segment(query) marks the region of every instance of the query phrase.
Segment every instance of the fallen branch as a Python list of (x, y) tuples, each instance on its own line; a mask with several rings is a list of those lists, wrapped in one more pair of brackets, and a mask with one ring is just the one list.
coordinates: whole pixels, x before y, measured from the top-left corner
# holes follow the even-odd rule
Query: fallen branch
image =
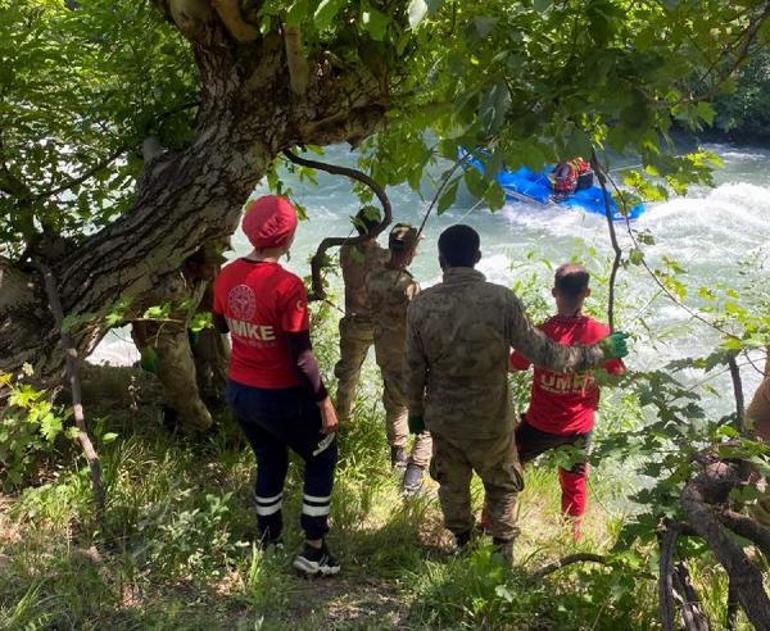
[(757, 629), (770, 630), (770, 599), (764, 589), (762, 571), (750, 561), (742, 549), (730, 539), (714, 511), (709, 505), (709, 499), (718, 499), (725, 496), (725, 491), (741, 482), (736, 465), (717, 462), (707, 466), (684, 487), (681, 503), (689, 522), (700, 536), (705, 540), (728, 575), (730, 582), (734, 587), (736, 599), (744, 610), (750, 621)]
[(330, 248), (345, 245), (358, 245), (368, 239), (377, 237), (392, 221), (392, 207), (389, 199), (384, 189), (372, 178), (358, 169), (329, 164), (301, 157), (286, 149), (283, 154), (288, 160), (295, 164), (323, 171), (335, 175), (341, 175), (360, 182), (370, 188), (378, 198), (383, 208), (383, 214), (380, 222), (367, 234), (354, 237), (327, 237), (321, 241), (311, 261), (312, 290), (308, 300), (326, 300), (326, 295), (321, 274), (324, 264), (326, 251)]
[(530, 578), (535, 581), (540, 580), (546, 576), (569, 565), (585, 562), (590, 562), (605, 565), (609, 565), (611, 561), (610, 557), (589, 553), (578, 553), (564, 557), (557, 561), (547, 565), (532, 574)]
[(676, 565), (673, 574), (673, 586), (678, 599), (680, 602), (683, 626), (686, 631), (709, 631), (709, 623), (708, 618), (702, 608), (700, 599), (691, 582), (689, 572), (685, 564), (681, 562)]
[(692, 605), (698, 602), (697, 594), (690, 583), (687, 568), (681, 563), (674, 565), (674, 558), (678, 539), (682, 536), (690, 536), (697, 533), (688, 524), (681, 522), (672, 522), (667, 519), (662, 528), (660, 536), (660, 552), (658, 584), (660, 617), (664, 631), (675, 631), (675, 600), (679, 602), (685, 628), (697, 631), (703, 631), (708, 629), (708, 622), (698, 607)]
[(61, 344), (66, 356), (66, 370), (70, 383), (73, 412), (78, 434), (78, 438), (89, 466), (91, 475), (93, 493), (97, 519), (104, 529), (105, 519), (105, 492), (102, 475), (100, 460), (89, 435), (82, 403), (81, 386), (77, 362), (78, 354), (75, 346), (70, 336), (63, 327), (64, 316), (55, 278), (50, 268), (42, 262), (34, 261), (35, 266), (42, 274), (49, 303), (56, 325), (59, 330)]

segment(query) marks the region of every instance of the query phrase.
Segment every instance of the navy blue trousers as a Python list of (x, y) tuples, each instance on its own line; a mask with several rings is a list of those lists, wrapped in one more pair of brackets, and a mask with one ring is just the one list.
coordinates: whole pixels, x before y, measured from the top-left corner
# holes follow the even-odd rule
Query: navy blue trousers
[(258, 530), (264, 540), (274, 539), (280, 536), (283, 524), (281, 508), (284, 484), (289, 462), (289, 448), (305, 461), (304, 490), (301, 525), (308, 539), (321, 539), (328, 531), (328, 522), (337, 456), (337, 442), (335, 436), (322, 433), (320, 410), (308, 392), (302, 387), (283, 389), (266, 389), (250, 387), (230, 381), (227, 391), (227, 399), (237, 421), (250, 443), (257, 461), (257, 471), (255, 492)]

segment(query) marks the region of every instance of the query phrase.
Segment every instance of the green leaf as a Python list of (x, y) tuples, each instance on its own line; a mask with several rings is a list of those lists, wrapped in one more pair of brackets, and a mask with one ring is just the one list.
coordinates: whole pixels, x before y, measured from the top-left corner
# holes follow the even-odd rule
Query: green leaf
[(118, 434), (113, 432), (107, 432), (101, 437), (101, 441), (106, 444), (112, 442), (118, 438)]
[(314, 12), (313, 19), (316, 26), (319, 30), (325, 30), (330, 27), (334, 18), (340, 10), (346, 3), (346, 0), (322, 0)]
[(387, 15), (367, 4), (363, 4), (361, 17), (364, 28), (371, 38), (377, 41), (382, 41), (385, 37), (390, 19)]
[(488, 181), (484, 177), (476, 168), (469, 168), (464, 175), (464, 180), (469, 191), (474, 197), (479, 198), (483, 197), (488, 185)]
[(446, 187), (438, 201), (437, 210), (437, 214), (440, 215), (448, 209), (455, 202), (459, 182), (459, 178), (457, 178)]
[(704, 101), (698, 103), (696, 110), (698, 117), (702, 120), (709, 126), (713, 125), (716, 113), (713, 107), (710, 103)]
[(501, 186), (498, 183), (494, 182), (487, 190), (484, 195), (484, 199), (492, 211), (498, 210), (504, 206), (505, 202), (505, 193)]
[(644, 254), (642, 250), (638, 248), (632, 248), (629, 253), (629, 262), (635, 265), (641, 265), (644, 260)]

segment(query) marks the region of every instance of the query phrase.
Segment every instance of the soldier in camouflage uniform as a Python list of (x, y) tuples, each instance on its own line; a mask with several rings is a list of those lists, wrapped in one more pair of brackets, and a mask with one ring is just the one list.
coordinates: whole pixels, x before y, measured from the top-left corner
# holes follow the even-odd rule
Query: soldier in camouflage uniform
[(201, 249), (186, 260), (182, 269), (167, 278), (155, 288), (140, 307), (141, 311), (152, 306), (170, 304), (172, 310), (161, 320), (140, 320), (132, 322), (132, 337), (142, 357), (142, 366), (157, 375), (163, 386), (166, 406), (166, 418), (172, 420), (185, 432), (205, 432), (213, 426), (213, 420), (208, 409), (201, 399), (196, 376), (196, 367), (188, 332), (189, 321), (195, 314), (208, 286), (213, 279), (222, 260), (216, 245), (212, 244)]
[(479, 235), (469, 226), (457, 225), (446, 229), (439, 239), (439, 260), (443, 273), (443, 281), (420, 294), (408, 308), (406, 382), (411, 431), (430, 430), (435, 445), (430, 474), (440, 483), (439, 496), (446, 526), (455, 536), (458, 546), (463, 547), (469, 540), (474, 526), (469, 486), (473, 470), (481, 477), (485, 487), (485, 508), (489, 522), (487, 530), (504, 558), (511, 562), (512, 542), (517, 533), (515, 514), (517, 494), (524, 487), (514, 439), (514, 415), (507, 380), (509, 352), (512, 345), (536, 364), (558, 372), (580, 371), (603, 364), (608, 358), (626, 354), (624, 334), (612, 334), (601, 346), (569, 347), (557, 345), (531, 324), (519, 299), (507, 288), (488, 282), (474, 267), (480, 259)]
[(420, 432), (416, 438), (411, 455), (407, 460), (406, 451), (409, 431), (408, 424), (408, 410), (404, 387), (406, 327), (407, 308), (419, 292), (419, 286), (407, 269), (414, 257), (418, 237), (416, 228), (405, 224), (397, 224), (392, 230), (389, 237), (390, 260), (383, 268), (370, 272), (367, 276), (366, 285), (372, 311), (376, 314), (374, 336), (376, 360), (382, 372), (384, 386), (383, 401), (386, 413), (386, 425), (392, 463), (396, 467), (406, 467), (403, 484), (404, 492), (410, 494), (419, 490), (422, 484), (423, 472), (431, 458), (432, 442), (428, 432)]
[[(340, 358), (334, 369), (338, 382), (336, 398), (336, 407), (339, 420), (343, 422), (351, 417), (355, 400), (355, 393), (362, 365), (370, 348), (374, 342), (374, 328), (365, 283), (366, 275), (371, 271), (384, 265), (388, 258), (388, 252), (378, 244), (374, 238), (368, 238), (359, 245), (343, 245), (340, 250), (340, 261), (345, 288), (345, 315), (339, 322), (340, 344)], [(378, 211), (370, 207), (360, 210), (353, 221), (360, 235), (368, 234), (380, 221)]]

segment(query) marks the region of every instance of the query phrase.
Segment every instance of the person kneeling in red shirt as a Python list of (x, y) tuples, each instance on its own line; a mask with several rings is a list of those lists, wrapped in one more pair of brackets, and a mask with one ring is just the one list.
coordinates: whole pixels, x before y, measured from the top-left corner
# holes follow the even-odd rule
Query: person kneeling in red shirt
[[(588, 456), (595, 419), (595, 413), (599, 403), (599, 389), (591, 373), (560, 374), (535, 366), (529, 409), (516, 429), (516, 441), (520, 462), (524, 465), (549, 450), (565, 446), (575, 447), (583, 451), (583, 458), (569, 470), (560, 468), (559, 475), (562, 492), (562, 514), (572, 519), (575, 540), (581, 537), (581, 519), (586, 509), (587, 499)], [(565, 345), (594, 345), (611, 334), (610, 328), (582, 313), (583, 302), (591, 293), (589, 286), (590, 275), (582, 265), (564, 264), (556, 270), (553, 291), (558, 313), (538, 327), (551, 339)], [(528, 370), (532, 362), (514, 350), (510, 358), (511, 370)], [(620, 359), (606, 361), (604, 368), (609, 374), (621, 374), (625, 367)]]
[(300, 278), (281, 267), (278, 261), (291, 248), (297, 224), (296, 210), (286, 198), (265, 196), (249, 203), (241, 226), (254, 249), (247, 257), (237, 259), (223, 268), (214, 284), (214, 311), (217, 328), (231, 333), (232, 348), (226, 397), (237, 421), (250, 443), (257, 459), (256, 496), (257, 526), (262, 545), (281, 545), (283, 487), (288, 468), (288, 448), (305, 460), (304, 490), (301, 523), (306, 535), (305, 546), (292, 565), (307, 575), (335, 574), (341, 569), (325, 544), (337, 456), (337, 415), (320, 376), (310, 341), (306, 291)]

